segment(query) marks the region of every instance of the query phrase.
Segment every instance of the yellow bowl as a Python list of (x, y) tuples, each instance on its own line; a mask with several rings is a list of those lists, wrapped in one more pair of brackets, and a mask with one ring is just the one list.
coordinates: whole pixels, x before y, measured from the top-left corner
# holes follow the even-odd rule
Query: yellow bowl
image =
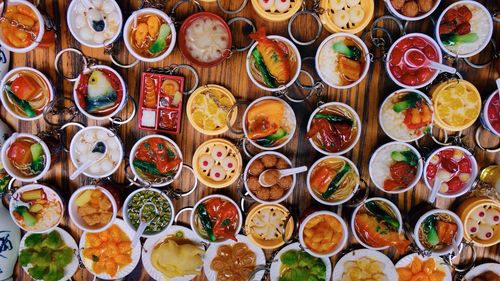
[[(238, 179), (241, 174), (242, 168), (243, 166), (242, 157), (239, 151), (235, 145), (229, 141), (219, 138), (215, 138), (202, 143), (195, 152), (192, 159), (193, 170), (198, 180), (207, 186), (213, 188), (224, 188), (234, 183)], [(211, 154), (215, 146), (221, 146), (225, 148), (226, 152), (226, 157), (229, 156), (234, 157), (236, 161), (235, 166), (229, 170), (225, 170), (226, 174), (223, 180), (219, 181), (213, 180), (210, 176), (211, 169), (204, 170), (199, 163), (200, 157)], [(214, 166), (222, 166), (222, 161), (214, 160)]]
[[(209, 84), (204, 86), (200, 87), (191, 94), (187, 103), (186, 110), (188, 119), (191, 125), (199, 132), (206, 135), (218, 135), (223, 133), (227, 131), (228, 129), (226, 122), (218, 126), (213, 130), (206, 129), (196, 122), (193, 115), (196, 102), (197, 98), (204, 94), (207, 101), (208, 97), (207, 92), (211, 92), (222, 97), (227, 97), (231, 106), (236, 102), (235, 98), (230, 91), (223, 87), (218, 85), (213, 84)], [(238, 108), (234, 109), (229, 122), (233, 125), (236, 120), (237, 116), (237, 109)], [(209, 118), (205, 114), (204, 119), (215, 119), (213, 116)], [(223, 112), (223, 109), (218, 109), (219, 112)], [(207, 114), (206, 109), (205, 109), (204, 113)]]
[[(341, 32), (346, 32), (350, 33), (355, 34), (359, 33), (365, 29), (372, 19), (374, 14), (374, 0), (360, 0), (360, 5), (363, 9), (365, 13), (364, 18), (359, 22), (353, 26), (351, 22), (348, 23), (347, 27), (341, 27), (335, 24), (333, 17), (334, 12), (330, 5), (330, 0), (321, 0), (320, 7), (325, 11), (319, 16), (324, 26), (328, 31), (332, 33)], [(343, 9), (347, 11), (348, 7), (345, 5)]]
[[(476, 121), (480, 114), (481, 108), (481, 98), (478, 90), (473, 84), (465, 80), (454, 80), (454, 79), (434, 85), (430, 93), (432, 97), (434, 110), (435, 124), (443, 129), (450, 131), (460, 131), (468, 128)], [(462, 118), (467, 117), (462, 123), (456, 124), (450, 124), (450, 120), (446, 120), (444, 114), (449, 114), (455, 105), (457, 110), (461, 110), (467, 104), (472, 104), (469, 112), (463, 114)], [(462, 95), (456, 90), (459, 86), (467, 92)], [(452, 100), (456, 101), (458, 102), (451, 106)], [(443, 102), (448, 102), (448, 105), (442, 105)], [(444, 94), (449, 95), (443, 98)]]
[(274, 22), (285, 21), (289, 19), (297, 12), (301, 9), (302, 3), (303, 0), (291, 0), (290, 7), (286, 12), (278, 12), (274, 6), (270, 10), (266, 10), (259, 5), (259, 0), (252, 0), (251, 2), (254, 9), (258, 15), (267, 20)]
[[(278, 204), (262, 204), (256, 203), (251, 206), (245, 222), (245, 232), (248, 238), (256, 245), (261, 248), (266, 249), (275, 249), (285, 244), (285, 241), (283, 241), (282, 236), (278, 235), (277, 239), (267, 240), (263, 239), (257, 236), (253, 230), (252, 232), (252, 226), (251, 222), (254, 217), (260, 212), (264, 210), (268, 210), (281, 211), (280, 213), (286, 214), (285, 217), (289, 215), (289, 210), (282, 205)], [(285, 237), (287, 240), (291, 238), (294, 230), (294, 221), (292, 216), (288, 222), (285, 228)]]
[(499, 202), (489, 198), (485, 197), (471, 197), (461, 203), (457, 210), (457, 214), (460, 218), (463, 223), (464, 227), (464, 238), (473, 242), (475, 246), (480, 247), (489, 247), (495, 245), (500, 242), (500, 224), (496, 227), (492, 237), (487, 240), (483, 240), (476, 237), (471, 237), (467, 229), (467, 222), (470, 217), (472, 212), (481, 206), (486, 207), (493, 207), (498, 209), (496, 210), (500, 210), (500, 206)]

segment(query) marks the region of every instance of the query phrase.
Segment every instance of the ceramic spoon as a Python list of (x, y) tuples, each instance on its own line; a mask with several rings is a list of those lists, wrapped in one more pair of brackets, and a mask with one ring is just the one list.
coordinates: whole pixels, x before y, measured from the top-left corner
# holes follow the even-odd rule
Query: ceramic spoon
[[(259, 183), (264, 187), (270, 187), (277, 183), (277, 181), (283, 177), (300, 173), (307, 171), (307, 166), (302, 166), (300, 167), (292, 168), (288, 169), (284, 169), (280, 170), (276, 169), (270, 169), (266, 170), (260, 174), (259, 179)], [(264, 178), (266, 173), (270, 173), (272, 171), (278, 171), (279, 175), (279, 176), (275, 183), (271, 183), (265, 182)]]
[(496, 80), (497, 90), (498, 88), (497, 94), (500, 100), (500, 78), (499, 78), (497, 79)]
[(106, 22), (103, 15), (101, 11), (95, 8), (95, 7), (91, 2), (90, 0), (80, 0), (80, 2), (87, 10), (86, 17), (88, 26), (93, 30), (96, 32), (101, 32), (105, 30), (106, 28)]
[(92, 165), (98, 162), (104, 158), (106, 154), (107, 150), (107, 147), (104, 142), (100, 141), (98, 141), (95, 145), (89, 158), (91, 158), (89, 160), (79, 167), (77, 169), (70, 177), (70, 181), (75, 179), (88, 168)]
[[(450, 73), (456, 73), (457, 71), (455, 68), (430, 60), (427, 57), (421, 50), (412, 48), (406, 51), (404, 55), (404, 59), (405, 63), (409, 65), (411, 67), (417, 68), (426, 66), (431, 68), (434, 69)], [(412, 58), (410, 58), (410, 53), (412, 56)]]
[[(139, 241), (140, 238), (143, 234), (145, 230), (154, 219), (159, 216), (159, 212), (155, 204), (154, 204), (150, 202), (146, 202), (141, 208), (139, 212), (139, 217), (140, 223), (138, 228), (135, 234), (131, 245), (132, 249), (136, 246)], [(154, 215), (148, 220), (147, 221), (143, 219), (143, 211), (144, 207), (149, 205), (154, 207)]]
[(430, 204), (434, 203), (437, 197), (437, 195), (442, 183), (450, 180), (452, 176), (452, 174), (447, 171), (443, 170), (437, 172), (435, 178), (433, 187), (429, 196), (428, 201)]

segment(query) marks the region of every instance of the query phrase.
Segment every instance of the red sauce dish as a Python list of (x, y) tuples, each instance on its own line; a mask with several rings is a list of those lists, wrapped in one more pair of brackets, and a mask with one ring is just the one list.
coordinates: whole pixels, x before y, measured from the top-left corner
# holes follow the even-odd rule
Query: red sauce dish
[(200, 12), (192, 15), (185, 20), (182, 25), (179, 32), (179, 48), (183, 56), (195, 65), (202, 67), (212, 67), (218, 65), (229, 56), (232, 43), (231, 31), (227, 23), (219, 16), (210, 12)]
[[(420, 88), (426, 86), (434, 80), (438, 74), (437, 70), (432, 69), (425, 65), (424, 61), (429, 60), (440, 63), (442, 62), (442, 55), (436, 42), (430, 37), (426, 35), (418, 33), (413, 33), (404, 36), (397, 40), (392, 46), (389, 51), (386, 66), (388, 74), (393, 81), (401, 87), (410, 88)], [(405, 53), (411, 49), (416, 49), (422, 52), (410, 52), (407, 59), (414, 64), (413, 66), (408, 64), (404, 58)]]

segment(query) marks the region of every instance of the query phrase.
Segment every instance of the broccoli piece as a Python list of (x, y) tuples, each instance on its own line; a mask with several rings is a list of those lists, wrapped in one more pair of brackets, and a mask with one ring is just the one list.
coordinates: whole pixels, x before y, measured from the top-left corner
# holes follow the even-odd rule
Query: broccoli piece
[(306, 252), (300, 252), (299, 255), (299, 260), (298, 265), (301, 267), (308, 267), (306, 268), (312, 267), (315, 263), (315, 258)]
[(41, 243), (44, 235), (36, 233), (38, 234), (32, 234), (28, 236), (25, 240), (25, 246), (28, 248), (32, 248)]
[(25, 249), (21, 251), (19, 257), (19, 263), (24, 267), (30, 264), (32, 259), (33, 254), (34, 254), (31, 249)]
[(295, 251), (291, 250), (293, 251), (288, 251), (283, 254), (280, 259), (282, 264), (289, 267), (295, 266), (297, 264), (299, 255), (297, 251)]
[(58, 267), (57, 265), (53, 264), (49, 266), (49, 270), (48, 272), (45, 276), (44, 281), (57, 281), (63, 278), (64, 276), (64, 268), (62, 267)]
[(48, 267), (44, 266), (35, 266), (29, 269), (28, 270), (29, 275), (34, 279), (43, 280), (45, 279), (45, 276), (48, 271)]
[(312, 275), (311, 275), (304, 281), (317, 281), (324, 280), (324, 278), (320, 279), (322, 278), (318, 278)]
[(42, 246), (46, 247), (53, 250), (56, 250), (62, 247), (63, 245), (63, 241), (60, 235), (57, 231), (52, 231), (46, 236), (42, 243)]
[(33, 254), (32, 257), (31, 263), (36, 266), (39, 266), (46, 267), (50, 265), (52, 260), (52, 251), (48, 249), (43, 249), (42, 251)]
[(63, 249), (55, 252), (54, 252), (52, 257), (55, 265), (61, 268), (63, 268), (70, 264), (73, 258), (73, 250), (70, 248), (67, 247)]
[(317, 259), (315, 264), (310, 268), (310, 273), (317, 278), (320, 279), (324, 280), (326, 277), (326, 266), (322, 260), (321, 259)]
[(293, 268), (288, 272), (291, 280), (294, 281), (303, 281), (307, 279), (309, 274), (306, 269), (298, 267), (299, 268)]

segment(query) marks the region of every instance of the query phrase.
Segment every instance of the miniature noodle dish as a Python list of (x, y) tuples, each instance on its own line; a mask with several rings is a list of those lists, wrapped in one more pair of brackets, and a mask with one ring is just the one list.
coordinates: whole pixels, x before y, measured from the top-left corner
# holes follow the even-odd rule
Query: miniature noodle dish
[(133, 229), (138, 230), (141, 220), (140, 214), (142, 208), (142, 220), (147, 221), (152, 220), (145, 229), (143, 235), (155, 235), (165, 230), (172, 223), (173, 217), (172, 203), (167, 198), (165, 195), (155, 190), (141, 190), (130, 195), (130, 199), (126, 200), (126, 204), (124, 207), (124, 216), (126, 216), (125, 220)]
[(39, 177), (46, 172), (51, 164), (51, 156), (46, 154), (48, 153), (47, 149), (42, 141), (37, 141), (38, 138), (28, 136), (14, 137), (14, 139), (6, 149), (6, 153), (3, 157), (4, 165), (8, 172), (14, 177), (24, 179)]
[(459, 219), (455, 218), (450, 211), (442, 210), (437, 210), (427, 214), (421, 218), (417, 224), (415, 231), (415, 235), (417, 240), (417, 245), (425, 250), (428, 250), (434, 253), (445, 253), (451, 251), (454, 240), (461, 241), (463, 233), (462, 233), (462, 225), (459, 226)]
[(71, 158), (74, 165), (78, 167), (89, 161), (99, 145), (107, 148), (105, 153), (104, 158), (87, 168), (84, 172), (87, 176), (98, 178), (104, 177), (110, 175), (119, 168), (123, 156), (122, 145), (117, 136), (107, 129), (102, 127), (87, 127), (86, 129), (77, 133), (73, 139), (70, 146)]
[(336, 156), (326, 156), (316, 162), (309, 171), (307, 178), (309, 191), (314, 198), (320, 202), (330, 205), (337, 205), (343, 203), (353, 196), (357, 189), (359, 182), (359, 177), (357, 169), (347, 158)]
[(316, 54), (316, 69), (322, 80), (332, 87), (337, 88), (349, 88), (359, 83), (366, 74), (370, 63), (366, 61), (367, 49), (363, 42), (359, 38), (347, 33), (336, 33), (326, 38), (320, 46)]
[(180, 40), (180, 49), (184, 56), (194, 63), (203, 66), (209, 66), (220, 63), (223, 59), (227, 57), (230, 51), (231, 45), (231, 35), (230, 30), (225, 21), (215, 14), (208, 12), (200, 12), (202, 13), (197, 13), (185, 20), (181, 28), (181, 34), (184, 34)]
[(438, 194), (450, 197), (455, 197), (460, 195), (467, 191), (471, 186), (477, 175), (477, 163), (473, 156), (458, 147), (449, 147), (434, 153), (427, 161), (424, 175), (426, 184), (430, 190), (437, 179), (441, 182)]
[(401, 231), (402, 227), (402, 221), (400, 213), (396, 206), (385, 200), (381, 200), (381, 198), (374, 198), (369, 200), (355, 210), (352, 220), (352, 226), (354, 234), (357, 240), (366, 246), (377, 249), (384, 249), (390, 247), (394, 247), (397, 252), (401, 254), (407, 251), (410, 245), (410, 241), (406, 239), (404, 235)]
[(31, 120), (41, 118), (44, 110), (53, 98), (53, 89), (48, 79), (39, 71), (28, 67), (22, 67), (14, 69), (7, 73), (3, 79), (2, 84), (3, 86), (1, 99), (4, 106), (15, 116), (24, 120)]
[(61, 199), (57, 193), (49, 188), (38, 184), (34, 184), (25, 186), (14, 193), (13, 197), (11, 200), (9, 208), (13, 219), (23, 230), (34, 232), (44, 232), (57, 226), (61, 221), (63, 214), (63, 207)]
[(274, 36), (267, 36), (266, 31), (264, 27), (260, 27), (256, 32), (248, 36), (256, 42), (250, 50), (247, 59), (247, 70), (252, 80), (260, 87), (267, 89), (275, 89), (289, 86), (298, 76), (300, 65), (300, 57), (297, 49), (292, 43), (281, 38), (281, 37), (274, 39)]
[(439, 4), (440, 0), (390, 0), (389, 3), (397, 12), (406, 17), (411, 18), (421, 17), (430, 12)]
[(221, 197), (211, 197), (199, 203), (194, 211), (192, 218), (192, 226), (197, 234), (204, 239), (211, 242), (218, 242), (230, 239), (236, 241), (235, 236), (241, 226), (241, 217), (236, 205), (229, 198)]
[(272, 186), (268, 187), (265, 187), (260, 184), (259, 177), (264, 171), (271, 169), (278, 169), (278, 170), (291, 168), (291, 165), (288, 159), (281, 154), (262, 153), (253, 158), (250, 162), (246, 171), (245, 178), (246, 180), (245, 185), (252, 196), (254, 196), (259, 200), (267, 202), (271, 201), (274, 202), (285, 200), (289, 196), (292, 191), (293, 186), (295, 182), (295, 175), (280, 177), (279, 172), (267, 172), (263, 180)]
[[(40, 20), (38, 10), (36, 13), (33, 8), (23, 3), (9, 3), (3, 17), (7, 20), (2, 20), (0, 23), (0, 29), (1, 27), (4, 42), (11, 47), (19, 49), (26, 48), (32, 45), (42, 38), (38, 38), (40, 33)], [(2, 4), (5, 5), (7, 1)]]
[(218, 247), (216, 256), (213, 259), (210, 264), (210, 268), (217, 273), (216, 281), (246, 281), (256, 266), (257, 255), (244, 243), (239, 242), (237, 243), (222, 245)]
[(464, 225), (465, 231), (474, 241), (478, 240), (481, 242), (485, 242), (493, 240), (494, 242), (496, 233), (500, 230), (500, 207), (497, 203), (497, 205), (487, 205), (481, 206), (472, 211)]
[(420, 154), (412, 147), (404, 143), (394, 142), (382, 146), (374, 152), (369, 165), (370, 176), (374, 184), (379, 188), (390, 193), (395, 193), (404, 192), (416, 185), (422, 170), (422, 164), (420, 161)]
[(83, 111), (96, 118), (105, 118), (115, 114), (120, 110), (126, 100), (126, 91), (124, 82), (117, 72), (107, 67), (97, 67), (81, 74), (80, 75), (78, 81), (75, 85), (75, 101)]
[(361, 126), (357, 113), (350, 107), (344, 104), (338, 103), (328, 103), (313, 112), (308, 123), (308, 130), (306, 136), (313, 145), (315, 149), (325, 154), (342, 154), (350, 150), (358, 142), (361, 131)]
[(474, 1), (460, 1), (449, 6), (438, 20), (437, 37), (447, 53), (464, 57), (469, 57), (481, 51), (486, 45), (492, 36), (493, 26), (492, 18), (486, 8), (479, 3)]
[(330, 256), (340, 251), (347, 240), (347, 229), (344, 223), (340, 221), (337, 217), (331, 214), (321, 213), (319, 214), (313, 214), (302, 223), (305, 223), (301, 235), (305, 248), (310, 251), (315, 255), (325, 255)]
[(163, 184), (171, 181), (179, 172), (182, 166), (182, 159), (176, 146), (164, 137), (155, 136), (141, 140), (131, 159), (133, 168), (142, 181), (158, 184)]
[[(410, 263), (405, 266), (398, 266), (400, 264), (401, 260), (398, 262), (396, 269), (400, 281), (406, 281), (419, 280), (419, 278), (426, 280), (437, 281), (445, 281), (448, 273), (451, 277), (451, 275), (444, 262), (441, 258), (434, 256), (426, 257), (424, 258), (416, 254), (412, 254), (408, 257), (411, 257)], [(406, 256), (403, 260), (408, 258)]]
[(164, 17), (159, 14), (151, 12), (145, 12), (138, 15), (132, 21), (134, 22), (130, 24), (128, 32), (129, 38), (125, 38), (134, 52), (142, 58), (153, 59), (161, 56), (171, 49), (175, 39), (170, 24)]
[(253, 142), (264, 149), (272, 149), (281, 147), (289, 142), (295, 131), (296, 125), (294, 112), (288, 104), (279, 99), (266, 98), (253, 103), (247, 108), (247, 112), (245, 113), (244, 126), (246, 136)]
[(382, 128), (387, 135), (395, 140), (407, 142), (418, 139), (430, 131), (433, 120), (433, 114), (431, 102), (423, 93), (413, 90), (400, 90), (390, 95), (384, 102), (379, 113), (379, 121)]
[(113, 215), (114, 215), (113, 205), (111, 201), (105, 193), (98, 188), (94, 189), (87, 189), (82, 192), (78, 194), (75, 200), (76, 209), (76, 213), (80, 218), (83, 223), (83, 227), (87, 229), (100, 229), (106, 226), (114, 219)]
[(92, 7), (88, 9), (82, 2), (84, 1), (74, 1), (74, 4), (70, 5), (68, 12), (68, 19), (67, 21), (71, 31), (75, 37), (85, 45), (92, 47), (100, 47), (112, 43), (113, 39), (117, 37), (121, 30), (122, 21), (123, 21), (120, 8), (114, 0), (90, 0)]
[(290, 249), (282, 253), (279, 257), (280, 268), (278, 270), (278, 276), (270, 278), (273, 280), (287, 280), (291, 281), (314, 280), (329, 280), (329, 276), (331, 272), (329, 267), (328, 270), (324, 260), (320, 258), (311, 255), (305, 251), (300, 249)]

